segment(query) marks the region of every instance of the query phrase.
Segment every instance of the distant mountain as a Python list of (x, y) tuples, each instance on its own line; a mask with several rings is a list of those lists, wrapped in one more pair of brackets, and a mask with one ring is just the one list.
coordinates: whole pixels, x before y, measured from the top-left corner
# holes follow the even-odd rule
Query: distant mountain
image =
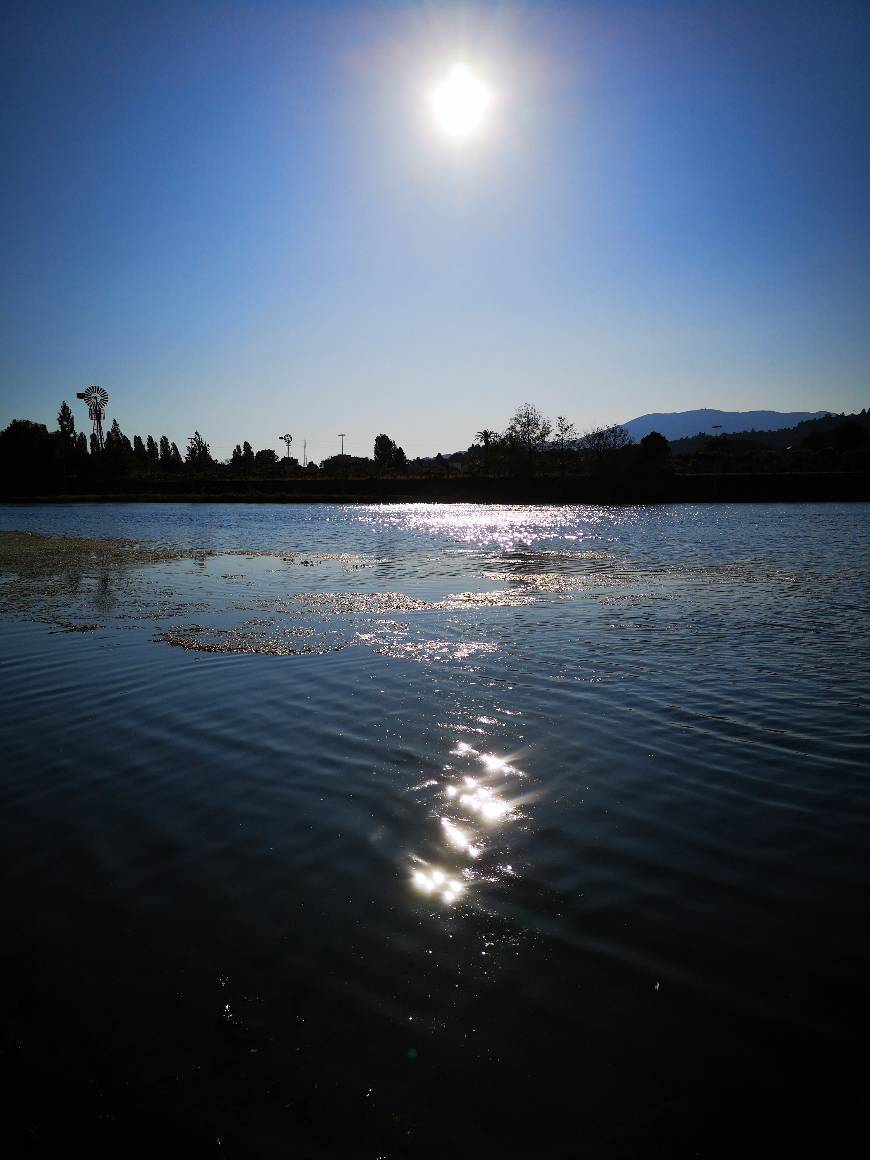
[[(795, 426), (765, 430), (754, 429), (733, 433), (724, 434), (723, 439), (734, 443), (753, 444), (771, 449), (779, 449), (808, 447), (815, 443), (815, 449), (838, 446), (837, 432), (846, 424), (861, 427), (870, 434), (870, 411), (864, 410), (850, 414), (822, 413), (821, 417), (803, 420)], [(673, 455), (692, 455), (711, 444), (711, 436), (719, 437), (723, 434), (717, 430), (703, 434), (670, 441)]]
[(693, 436), (705, 431), (709, 435), (730, 434), (754, 430), (767, 431), (796, 426), (799, 422), (828, 416), (828, 411), (786, 413), (764, 410), (741, 412), (730, 412), (713, 409), (704, 408), (684, 412), (668, 413), (653, 413), (641, 416), (622, 424), (636, 443), (652, 431), (657, 431), (670, 441)]

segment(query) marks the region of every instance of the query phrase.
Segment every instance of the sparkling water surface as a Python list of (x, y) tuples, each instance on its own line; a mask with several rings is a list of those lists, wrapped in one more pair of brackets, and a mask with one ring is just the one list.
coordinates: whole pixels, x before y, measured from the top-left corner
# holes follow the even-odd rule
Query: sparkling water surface
[(50, 577), (2, 576), (0, 833), (5, 865), (2, 954), (12, 1135), (32, 1151), (55, 1156), (72, 1141), (123, 1154), (172, 1145), (190, 1156), (328, 1157), (785, 1155), (811, 1136), (830, 1145), (860, 1114), (861, 1010), (870, 956), (867, 926), (869, 505), (558, 507), (137, 504), (0, 506), (0, 528), (154, 542), (184, 549), (179, 559), (126, 569), (81, 568)]

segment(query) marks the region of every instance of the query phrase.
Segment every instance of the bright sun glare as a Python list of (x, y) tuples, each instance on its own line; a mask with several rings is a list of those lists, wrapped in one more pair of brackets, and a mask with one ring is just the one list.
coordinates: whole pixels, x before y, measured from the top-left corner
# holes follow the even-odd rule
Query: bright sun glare
[(436, 125), (444, 135), (456, 141), (464, 141), (475, 134), (485, 122), (493, 101), (492, 90), (465, 63), (456, 63), (450, 69), (446, 77), (430, 94), (430, 106)]

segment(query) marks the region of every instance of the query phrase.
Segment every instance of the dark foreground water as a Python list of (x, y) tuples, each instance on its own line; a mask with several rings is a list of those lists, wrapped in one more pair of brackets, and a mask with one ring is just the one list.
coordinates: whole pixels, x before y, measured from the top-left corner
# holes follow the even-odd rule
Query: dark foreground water
[(0, 528), (147, 539), (192, 550), (180, 560), (131, 569), (74, 568), (53, 576), (0, 579), (0, 629), (3, 1044), (8, 1154), (287, 1157), (643, 1157), (792, 1155), (800, 1144), (842, 1156), (850, 1130), (865, 1136), (865, 998), (870, 960), (867, 896), (870, 509), (867, 505), (614, 508), (558, 508), (113, 505), (0, 507)]

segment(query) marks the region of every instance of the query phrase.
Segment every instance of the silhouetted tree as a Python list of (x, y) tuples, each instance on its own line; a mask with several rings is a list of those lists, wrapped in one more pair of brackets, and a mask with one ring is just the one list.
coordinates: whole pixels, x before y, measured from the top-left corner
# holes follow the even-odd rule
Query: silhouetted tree
[(75, 421), (73, 413), (64, 399), (61, 404), (57, 417), (59, 433), (62, 441), (69, 446), (73, 443), (75, 436)]
[(376, 436), (374, 443), (374, 463), (382, 470), (388, 470), (392, 465), (396, 449), (396, 443), (387, 435), (382, 433)]
[(132, 446), (129, 438), (125, 435), (120, 427), (118, 420), (114, 419), (106, 435), (105, 440), (106, 448), (111, 449), (119, 454), (128, 454), (132, 455)]
[(870, 445), (870, 432), (857, 420), (849, 417), (832, 432), (833, 447), (840, 451), (853, 450)]
[(132, 449), (137, 464), (141, 470), (146, 470), (149, 464), (148, 456), (146, 448), (141, 436), (134, 434)]
[(180, 469), (183, 465), (183, 461), (177, 444), (173, 441), (170, 446), (170, 464), (173, 469)]
[(244, 440), (242, 447), (242, 469), (249, 472), (254, 469), (255, 461), (255, 455), (250, 443)]
[(56, 465), (52, 452), (52, 438), (44, 424), (38, 424), (28, 420), (13, 420), (0, 434), (0, 465), (5, 491), (12, 493), (17, 491), (28, 492), (39, 489), (51, 490), (56, 484)]
[(149, 468), (154, 470), (159, 464), (159, 449), (157, 444), (152, 435), (148, 435), (145, 443)]
[(399, 445), (395, 450), (393, 455), (392, 466), (393, 470), (404, 473), (407, 469), (407, 458), (403, 448)]
[(631, 445), (632, 441), (628, 432), (620, 424), (609, 427), (600, 427), (591, 429), (584, 434), (579, 441), (581, 449), (594, 457), (607, 455), (613, 452), (619, 451)]
[(577, 443), (577, 430), (572, 423), (568, 422), (564, 415), (556, 415), (556, 435), (553, 436), (553, 440), (559, 452), (559, 458), (564, 462), (566, 451), (574, 449), (574, 444)]
[(480, 445), (479, 449), (473, 444), (469, 451), (476, 466), (478, 461), (488, 469), (494, 460), (494, 450), (497, 446), (500, 437), (498, 432), (492, 429), (485, 428), (475, 433), (475, 439)]
[(555, 441), (561, 454), (564, 454), (569, 444), (573, 444), (576, 440), (577, 434), (574, 424), (568, 421), (565, 416), (557, 416), (555, 434)]
[(663, 461), (671, 458), (671, 451), (669, 442), (662, 434), (656, 431), (651, 431), (640, 440), (641, 456), (648, 461)]
[(345, 476), (350, 474), (359, 475), (370, 475), (376, 466), (371, 458), (337, 454), (325, 458), (320, 463), (320, 470), (325, 475), (333, 477)]
[(133, 449), (129, 439), (122, 431), (117, 419), (114, 419), (106, 435), (103, 459), (103, 465), (111, 477), (122, 477), (128, 473), (134, 461)]
[(278, 462), (279, 457), (274, 449), (266, 448), (257, 451), (254, 457), (255, 467), (259, 469), (274, 467)]
[(65, 400), (61, 404), (57, 417), (58, 424), (57, 441), (57, 449), (60, 462), (64, 490), (67, 490), (68, 473), (76, 467), (76, 443), (75, 422), (73, 414)]
[(575, 426), (563, 416), (559, 415), (557, 419), (554, 434), (548, 450), (551, 463), (559, 469), (561, 473), (565, 473), (571, 460), (577, 457), (576, 447), (577, 433)]
[(532, 404), (526, 403), (517, 408), (506, 430), (506, 437), (524, 450), (528, 467), (531, 471), (534, 457), (542, 452), (552, 429), (551, 422)]
[(188, 439), (185, 461), (189, 467), (196, 471), (205, 470), (214, 466), (214, 461), (211, 455), (210, 447), (199, 431), (195, 430), (194, 434)]

